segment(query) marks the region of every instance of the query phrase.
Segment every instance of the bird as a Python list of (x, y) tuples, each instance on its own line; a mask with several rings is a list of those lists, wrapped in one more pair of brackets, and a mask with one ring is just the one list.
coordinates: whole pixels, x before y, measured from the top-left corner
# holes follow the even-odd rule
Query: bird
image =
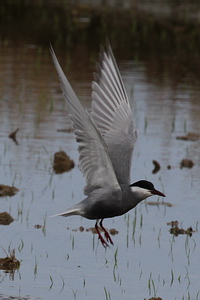
[(76, 215), (92, 220), (96, 220), (95, 227), (99, 240), (105, 248), (111, 244), (114, 244), (107, 229), (103, 225), (103, 220), (107, 218), (111, 218), (123, 215), (136, 206), (140, 202), (148, 197), (155, 195), (166, 197), (163, 193), (155, 189), (154, 184), (146, 180), (141, 180), (131, 184), (130, 181), (130, 174), (133, 150), (137, 137), (137, 132), (132, 111), (125, 87), (121, 76), (109, 41), (107, 39), (104, 47), (101, 48), (92, 85), (92, 94), (91, 111), (86, 110), (79, 100), (65, 75), (59, 63), (52, 46), (50, 48), (51, 55), (60, 81), (61, 87), (66, 103), (67, 108), (78, 144), (79, 160), (79, 167), (83, 175), (86, 179), (86, 185), (84, 189), (85, 198), (82, 201), (63, 212), (59, 213), (53, 216), (62, 216), (66, 217)]

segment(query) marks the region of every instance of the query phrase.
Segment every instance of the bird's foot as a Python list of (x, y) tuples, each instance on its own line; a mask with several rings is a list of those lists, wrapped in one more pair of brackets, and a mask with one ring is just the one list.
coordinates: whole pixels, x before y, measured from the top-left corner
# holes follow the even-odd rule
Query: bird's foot
[(106, 242), (104, 238), (100, 235), (98, 237), (102, 244), (104, 248), (109, 247), (108, 243)]
[[(97, 230), (98, 237), (104, 247), (104, 248), (109, 247), (108, 243), (106, 241), (102, 236), (99, 230), (98, 225), (96, 222), (95, 226), (96, 232)], [(108, 240), (107, 237), (106, 239)]]
[[(114, 244), (107, 230), (104, 230), (104, 234), (107, 241), (110, 242), (113, 246)], [(105, 229), (105, 228), (104, 227), (104, 229)]]
[(107, 241), (111, 243), (113, 246), (114, 244), (111, 238), (109, 233), (108, 232), (104, 227), (102, 223), (103, 221), (102, 219), (100, 222), (100, 226), (104, 232), (105, 237)]

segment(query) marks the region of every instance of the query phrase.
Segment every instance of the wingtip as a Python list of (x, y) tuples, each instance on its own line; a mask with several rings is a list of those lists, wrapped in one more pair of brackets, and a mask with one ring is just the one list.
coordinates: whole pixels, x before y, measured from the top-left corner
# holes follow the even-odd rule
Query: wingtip
[(105, 41), (106, 47), (110, 47), (110, 42), (108, 37), (107, 36)]
[(49, 50), (51, 55), (53, 59), (55, 65), (55, 61), (57, 60), (57, 58), (54, 51), (53, 47), (50, 43)]

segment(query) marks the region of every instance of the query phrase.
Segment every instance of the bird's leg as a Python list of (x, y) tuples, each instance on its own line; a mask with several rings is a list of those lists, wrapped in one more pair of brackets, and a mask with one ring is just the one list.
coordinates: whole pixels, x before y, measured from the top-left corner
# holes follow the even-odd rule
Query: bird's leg
[(106, 240), (109, 241), (113, 246), (114, 244), (107, 230), (104, 228), (102, 222), (103, 224), (103, 219), (102, 219), (99, 224), (100, 224), (100, 226), (104, 232)]
[(105, 247), (109, 246), (103, 237), (102, 237), (98, 227), (98, 219), (95, 224), (95, 228), (97, 232), (98, 236), (98, 237), (100, 240), (103, 246)]

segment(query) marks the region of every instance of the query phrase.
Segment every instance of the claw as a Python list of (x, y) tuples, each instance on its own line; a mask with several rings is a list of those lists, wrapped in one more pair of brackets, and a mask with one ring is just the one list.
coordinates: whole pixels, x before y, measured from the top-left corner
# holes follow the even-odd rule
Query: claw
[(98, 237), (104, 247), (105, 248), (110, 246), (108, 244), (102, 236), (99, 230), (98, 226), (98, 222), (96, 222), (95, 226), (96, 232), (97, 230)]
[(104, 231), (105, 238), (105, 240), (102, 236), (99, 230), (98, 224), (98, 220), (96, 221), (95, 228), (97, 232), (99, 240), (100, 240), (102, 244), (105, 248), (110, 246), (109, 245), (107, 242), (111, 243), (113, 246), (114, 244), (108, 232), (103, 226), (102, 221), (103, 223), (103, 219), (102, 219), (99, 224), (103, 231)]
[(102, 222), (103, 224), (103, 218), (100, 222), (100, 226), (104, 232), (106, 240), (109, 241), (113, 246), (114, 244), (107, 230), (104, 228)]

